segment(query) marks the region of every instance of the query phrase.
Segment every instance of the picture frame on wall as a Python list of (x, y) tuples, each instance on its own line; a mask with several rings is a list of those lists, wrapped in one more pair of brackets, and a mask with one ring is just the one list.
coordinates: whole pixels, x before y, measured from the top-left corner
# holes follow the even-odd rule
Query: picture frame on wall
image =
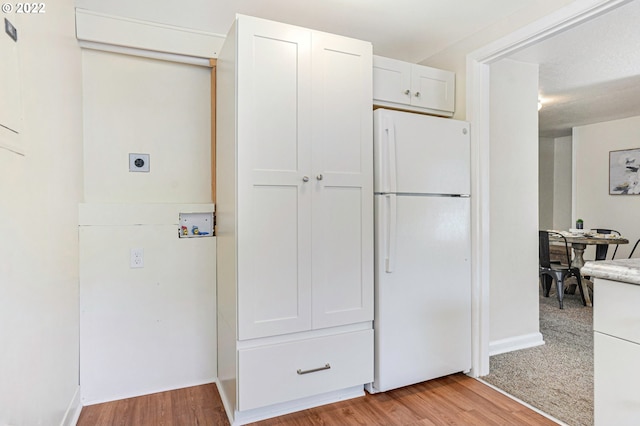
[(640, 148), (632, 149), (609, 151), (609, 195), (636, 195), (640, 194)]

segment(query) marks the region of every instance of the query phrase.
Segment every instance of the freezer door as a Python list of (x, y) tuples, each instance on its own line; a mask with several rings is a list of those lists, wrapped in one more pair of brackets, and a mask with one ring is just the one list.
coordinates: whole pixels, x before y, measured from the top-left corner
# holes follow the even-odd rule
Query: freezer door
[(470, 194), (470, 138), (469, 123), (462, 121), (411, 113), (381, 109), (376, 109), (374, 113), (374, 192), (380, 193)]
[(375, 195), (376, 214), (375, 319), (375, 372), (374, 389), (384, 391), (471, 369), (471, 295), (470, 272), (470, 202), (469, 198), (383, 195)]

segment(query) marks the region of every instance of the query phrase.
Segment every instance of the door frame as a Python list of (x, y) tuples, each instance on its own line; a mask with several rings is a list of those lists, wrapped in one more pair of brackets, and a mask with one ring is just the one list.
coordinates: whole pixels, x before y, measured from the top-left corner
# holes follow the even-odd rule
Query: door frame
[(534, 44), (556, 35), (632, 1), (633, 0), (577, 0), (538, 20), (507, 35), (467, 55), (466, 68), (466, 95), (467, 99), (466, 120), (472, 123), (471, 146), (472, 206), (471, 205), (472, 236), (472, 368), (468, 375), (474, 377), (489, 375), (490, 311), (490, 258), (491, 254), (490, 235), (490, 169), (489, 165), (490, 151), (490, 65), (495, 62)]

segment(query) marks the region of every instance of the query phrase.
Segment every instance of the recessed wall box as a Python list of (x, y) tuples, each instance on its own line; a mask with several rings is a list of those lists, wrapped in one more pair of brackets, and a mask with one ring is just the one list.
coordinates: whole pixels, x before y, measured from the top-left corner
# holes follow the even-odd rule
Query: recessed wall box
[(179, 213), (179, 238), (189, 238), (208, 237), (213, 236), (214, 224), (214, 217), (212, 212), (208, 212), (206, 213)]
[(129, 172), (150, 172), (150, 154), (129, 153)]

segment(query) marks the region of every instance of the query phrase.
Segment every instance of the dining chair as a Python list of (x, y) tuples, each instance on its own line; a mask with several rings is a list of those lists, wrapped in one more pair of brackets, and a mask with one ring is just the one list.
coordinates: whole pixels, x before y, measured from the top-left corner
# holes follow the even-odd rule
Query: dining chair
[(570, 260), (570, 255), (569, 246), (565, 238), (562, 234), (550, 231), (539, 230), (539, 276), (543, 289), (543, 295), (548, 298), (553, 279), (556, 281), (556, 291), (560, 309), (563, 309), (564, 286), (564, 282), (567, 277), (574, 276), (577, 280), (577, 286), (580, 292), (582, 302), (586, 307), (586, 302), (583, 291), (579, 267), (565, 266), (559, 264), (551, 263), (550, 258), (550, 249), (549, 234), (562, 240), (566, 255)]
[[(595, 260), (605, 260), (608, 252), (609, 244), (597, 244), (596, 247), (596, 251)], [(592, 230), (600, 234), (615, 234), (621, 236), (620, 232), (612, 229), (597, 228)], [(611, 259), (615, 258), (616, 252), (617, 254), (618, 245), (616, 245)]]
[(636, 249), (640, 242), (640, 239), (638, 239), (634, 245), (628, 257), (630, 259), (631, 259)]

